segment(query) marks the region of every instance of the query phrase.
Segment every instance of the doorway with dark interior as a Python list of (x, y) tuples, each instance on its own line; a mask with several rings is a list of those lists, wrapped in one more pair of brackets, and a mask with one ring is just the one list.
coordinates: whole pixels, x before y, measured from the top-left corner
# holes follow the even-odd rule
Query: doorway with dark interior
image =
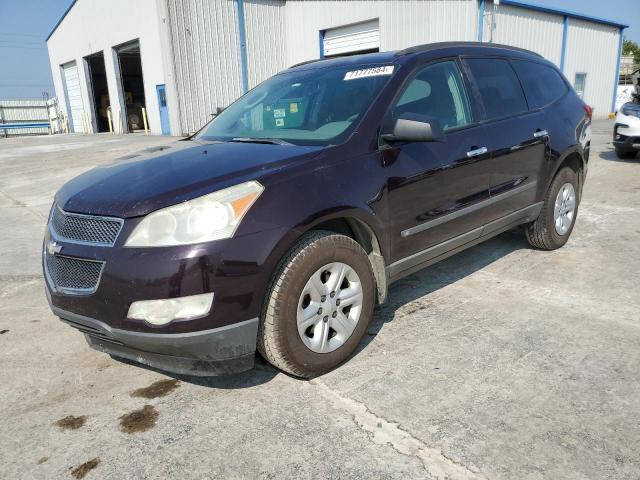
[(143, 131), (145, 127), (143, 115), (143, 109), (145, 109), (145, 94), (139, 41), (135, 40), (116, 48), (119, 66), (122, 97), (124, 101), (124, 106), (127, 132)]
[(94, 116), (96, 124), (97, 132), (109, 132), (108, 111), (110, 107), (110, 103), (105, 66), (104, 56), (102, 51), (85, 57), (85, 59), (89, 75)]

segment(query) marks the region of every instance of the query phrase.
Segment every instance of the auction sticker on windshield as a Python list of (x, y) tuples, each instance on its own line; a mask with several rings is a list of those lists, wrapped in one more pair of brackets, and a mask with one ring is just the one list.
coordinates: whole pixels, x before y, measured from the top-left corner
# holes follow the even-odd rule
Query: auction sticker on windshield
[(387, 75), (391, 75), (394, 70), (394, 65), (388, 66), (383, 66), (364, 69), (353, 71), (346, 72), (344, 80), (352, 80), (356, 79), (376, 76)]

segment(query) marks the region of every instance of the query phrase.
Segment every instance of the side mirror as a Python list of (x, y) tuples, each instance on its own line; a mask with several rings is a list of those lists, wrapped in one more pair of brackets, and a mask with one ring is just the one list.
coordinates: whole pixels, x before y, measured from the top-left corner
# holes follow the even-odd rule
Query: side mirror
[(384, 134), (381, 136), (383, 140), (389, 143), (400, 142), (419, 142), (442, 141), (445, 136), (443, 128), (438, 120), (430, 117), (414, 114), (405, 114), (396, 120), (392, 134)]

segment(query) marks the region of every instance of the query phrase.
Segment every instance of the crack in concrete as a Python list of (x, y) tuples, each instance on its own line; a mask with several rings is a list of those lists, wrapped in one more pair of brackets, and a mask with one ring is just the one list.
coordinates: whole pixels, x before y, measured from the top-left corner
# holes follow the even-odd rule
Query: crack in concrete
[(402, 455), (414, 457), (421, 461), (422, 465), (429, 475), (437, 479), (458, 480), (481, 480), (485, 477), (454, 461), (444, 454), (441, 450), (429, 446), (406, 430), (400, 427), (398, 423), (392, 422), (371, 412), (365, 404), (343, 396), (319, 380), (315, 379), (309, 382), (334, 409), (343, 411), (349, 414), (357, 426), (362, 430), (366, 432), (373, 443), (384, 446), (389, 446)]
[(39, 211), (31, 207), (25, 203), (17, 199), (3, 191), (0, 190), (0, 194), (6, 197), (10, 201), (12, 202), (14, 207), (25, 208), (29, 213), (33, 214), (40, 219), (48, 220), (47, 216), (42, 215)]

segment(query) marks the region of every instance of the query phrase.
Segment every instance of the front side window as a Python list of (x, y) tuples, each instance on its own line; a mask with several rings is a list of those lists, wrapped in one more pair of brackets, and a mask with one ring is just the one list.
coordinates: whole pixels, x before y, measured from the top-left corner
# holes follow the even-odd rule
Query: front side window
[(454, 61), (445, 61), (427, 66), (418, 72), (401, 93), (391, 110), (391, 120), (395, 121), (404, 114), (409, 113), (423, 115), (439, 121), (445, 131), (471, 124), (471, 116), (468, 101), (460, 73)]
[(513, 60), (512, 63), (522, 83), (525, 93), (527, 99), (531, 108), (542, 108), (554, 102), (564, 95), (568, 89), (564, 81), (556, 70), (549, 66), (534, 62), (523, 60)]
[(519, 114), (527, 111), (528, 108), (522, 88), (515, 72), (507, 60), (490, 58), (470, 59), (466, 61), (479, 89), (486, 113), (487, 120), (491, 120)]
[(394, 72), (394, 65), (382, 66), (363, 66), (301, 70), (282, 73), (267, 80), (232, 104), (198, 134), (198, 139), (228, 141), (239, 138), (266, 139), (278, 139), (296, 144), (325, 145), (338, 143), (353, 131), (366, 111)]

